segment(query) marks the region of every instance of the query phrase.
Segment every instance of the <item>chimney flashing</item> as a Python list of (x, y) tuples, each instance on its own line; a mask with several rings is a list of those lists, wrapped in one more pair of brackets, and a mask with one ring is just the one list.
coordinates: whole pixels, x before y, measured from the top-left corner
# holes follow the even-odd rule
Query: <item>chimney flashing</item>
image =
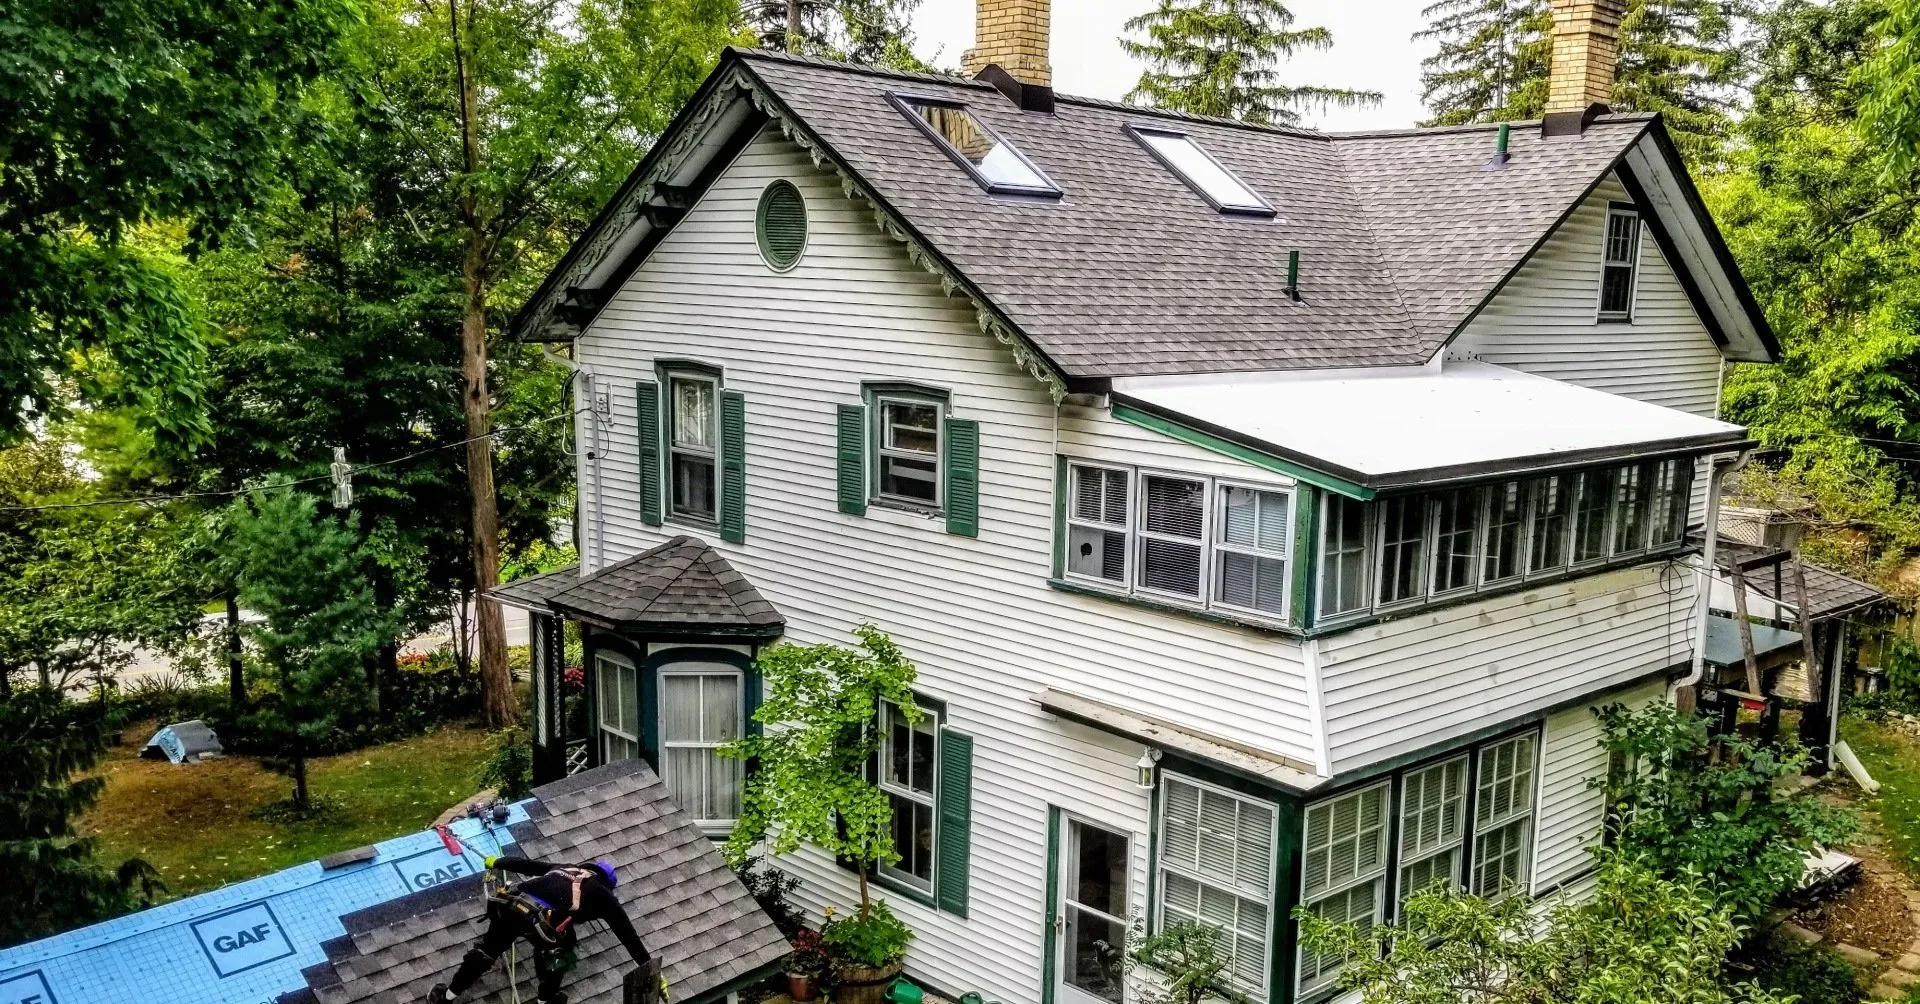
[(992, 85), (1023, 111), (1038, 112), (1051, 115), (1055, 110), (1055, 92), (1051, 87), (1043, 84), (1024, 83), (999, 64), (993, 63), (980, 70), (975, 79)]
[(1541, 136), (1548, 138), (1559, 136), (1577, 136), (1583, 134), (1586, 129), (1597, 117), (1610, 113), (1611, 109), (1608, 105), (1595, 103), (1580, 111), (1549, 112), (1543, 117), (1541, 125)]

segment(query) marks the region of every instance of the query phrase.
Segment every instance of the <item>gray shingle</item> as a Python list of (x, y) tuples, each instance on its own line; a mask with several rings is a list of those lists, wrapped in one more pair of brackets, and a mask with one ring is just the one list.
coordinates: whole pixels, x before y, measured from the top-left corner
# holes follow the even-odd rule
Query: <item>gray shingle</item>
[(778, 636), (784, 627), (784, 617), (716, 551), (698, 539), (682, 535), (641, 554), (598, 571), (547, 597), (545, 603), (556, 611), (655, 635), (717, 633), (762, 637)]
[[(694, 1004), (742, 974), (772, 966), (786, 956), (787, 943), (692, 821), (671, 804), (664, 785), (644, 762), (622, 760), (535, 790), (540, 812), (514, 831), (517, 855), (562, 861), (608, 858), (621, 870), (617, 891), (648, 950), (662, 960), (675, 1001)], [(310, 992), (322, 1004), (421, 1000), (431, 985), (448, 978), (469, 944), (479, 937), (484, 910), (477, 883), (450, 883), (342, 918), (349, 935), (326, 943), (328, 961), (305, 971)], [(632, 964), (615, 939), (596, 924), (579, 945), (580, 966), (567, 981), (571, 999), (580, 1004), (612, 1004), (620, 998), (620, 978)], [(468, 1000), (500, 1002), (509, 999), (503, 962)], [(520, 946), (522, 997), (530, 1000), (532, 976), (525, 945)]]

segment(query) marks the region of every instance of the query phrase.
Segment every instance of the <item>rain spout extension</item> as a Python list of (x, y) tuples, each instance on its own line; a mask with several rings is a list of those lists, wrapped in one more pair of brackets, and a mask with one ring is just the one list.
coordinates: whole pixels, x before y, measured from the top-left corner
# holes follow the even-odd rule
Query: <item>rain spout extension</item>
[(1700, 588), (1696, 599), (1695, 640), (1691, 666), (1687, 675), (1672, 685), (1669, 692), (1670, 697), (1681, 689), (1697, 686), (1704, 677), (1706, 636), (1711, 607), (1711, 582), (1715, 566), (1718, 533), (1717, 528), (1721, 497), (1721, 487), (1724, 476), (1742, 470), (1752, 460), (1753, 450), (1744, 450), (1731, 460), (1714, 460), (1711, 468), (1703, 530), (1704, 544), (1702, 559)]

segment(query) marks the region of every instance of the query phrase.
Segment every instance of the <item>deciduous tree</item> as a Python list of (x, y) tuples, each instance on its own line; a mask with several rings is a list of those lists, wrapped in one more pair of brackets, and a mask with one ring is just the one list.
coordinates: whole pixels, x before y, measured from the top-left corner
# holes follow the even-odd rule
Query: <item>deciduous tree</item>
[(1346, 107), (1379, 103), (1380, 92), (1282, 83), (1279, 65), (1297, 51), (1330, 49), (1334, 39), (1325, 27), (1293, 28), (1294, 14), (1279, 0), (1160, 0), (1155, 10), (1128, 20), (1126, 30), (1145, 38), (1122, 37), (1123, 49), (1149, 66), (1126, 100), (1172, 111), (1237, 119), (1256, 124), (1295, 124), (1304, 111), (1332, 106)]

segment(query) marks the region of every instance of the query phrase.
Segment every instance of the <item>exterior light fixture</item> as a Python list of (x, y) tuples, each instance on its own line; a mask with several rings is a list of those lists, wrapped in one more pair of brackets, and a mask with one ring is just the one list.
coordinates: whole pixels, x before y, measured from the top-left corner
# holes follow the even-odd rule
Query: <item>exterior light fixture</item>
[(1136, 783), (1141, 790), (1153, 790), (1156, 786), (1157, 765), (1162, 755), (1159, 750), (1152, 748), (1147, 748), (1136, 763), (1137, 777)]

